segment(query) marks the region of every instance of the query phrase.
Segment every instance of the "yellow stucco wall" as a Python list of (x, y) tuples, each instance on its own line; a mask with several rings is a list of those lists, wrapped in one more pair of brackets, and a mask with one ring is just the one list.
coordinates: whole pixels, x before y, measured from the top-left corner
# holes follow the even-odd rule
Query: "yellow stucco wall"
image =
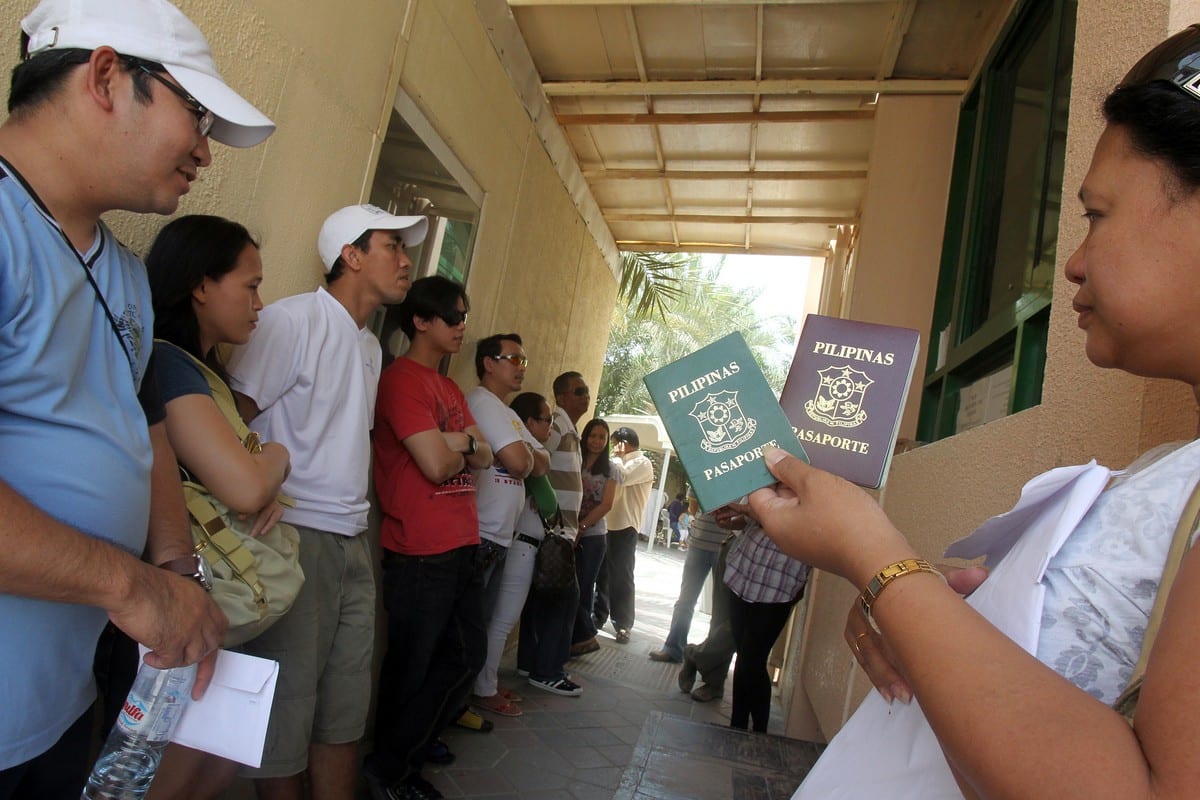
[[(367, 199), (397, 88), (402, 88), (486, 194), (467, 286), (473, 306), (462, 355), (453, 360), (450, 374), (466, 388), (476, 382), (471, 359), (476, 338), (511, 329), (523, 334), (531, 360), (526, 388), (548, 394), (551, 379), (565, 369), (579, 369), (594, 386), (599, 379), (617, 285), (555, 172), (469, 0), (359, 0), (350, 7), (334, 2), (293, 3), (285, 0), (178, 0), (177, 5), (205, 31), (225, 79), (278, 123), (278, 131), (263, 145), (241, 151), (212, 142), (214, 162), (184, 199), (178, 213), (215, 213), (239, 220), (261, 239), (265, 269), (264, 300), (312, 289), (321, 282), (322, 270), (315, 249), (316, 234), (325, 216), (336, 208)], [(18, 20), (36, 4), (30, 0), (0, 0), (0, 68), (6, 74), (17, 59)], [(117, 213), (105, 217), (128, 245), (143, 253), (165, 219)]]
[[(889, 515), (925, 555), (934, 556), (989, 516), (1006, 510), (1015, 502), (1022, 484), (1038, 472), (1059, 465), (1084, 462), (1092, 457), (1115, 468), (1126, 465), (1137, 453), (1158, 442), (1195, 436), (1197, 405), (1186, 387), (1097, 369), (1084, 358), (1082, 334), (1070, 305), (1075, 288), (1062, 277), (1062, 266), (1084, 236), (1084, 225), (1073, 198), (1090, 163), (1091, 152), (1102, 128), (1099, 103), (1133, 61), (1170, 31), (1200, 18), (1200, 3), (1158, 0), (1130, 3), (1120, 0), (1080, 0), (1079, 4), (1057, 268), (1042, 405), (896, 457), (882, 502)], [(794, 713), (793, 734), (833, 736), (870, 686), (855, 667), (840, 633), (854, 591), (847, 583), (822, 576), (813, 594), (805, 661), (800, 666), (806, 696), (795, 700), (811, 700), (815, 718)], [(864, 307), (857, 297), (872, 297), (881, 310), (892, 300), (877, 290), (886, 284), (865, 282), (862, 263), (855, 278), (855, 312)], [(925, 222), (911, 221), (911, 208), (890, 211), (925, 230), (945, 219), (943, 206), (928, 208)], [(860, 259), (866, 259), (870, 231), (864, 214)], [(922, 290), (932, 299), (937, 277), (931, 272)], [(872, 170), (871, 181), (884, 178)]]

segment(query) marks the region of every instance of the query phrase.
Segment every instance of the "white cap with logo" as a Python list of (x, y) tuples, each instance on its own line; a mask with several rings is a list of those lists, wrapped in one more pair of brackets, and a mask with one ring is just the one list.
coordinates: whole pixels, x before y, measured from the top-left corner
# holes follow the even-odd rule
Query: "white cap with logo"
[(327, 272), (331, 269), (345, 245), (351, 244), (369, 230), (398, 230), (406, 248), (416, 247), (425, 239), (428, 227), (428, 218), (424, 216), (395, 216), (372, 204), (361, 204), (346, 207), (334, 212), (323, 223), (318, 238), (318, 252)]
[(252, 147), (267, 138), (275, 129), (274, 123), (238, 94), (226, 85), (217, 69), (207, 42), (200, 30), (177, 8), (165, 0), (43, 0), (21, 23), (22, 30), (29, 36), (28, 57), (50, 50), (73, 48), (88, 49), (110, 46), (119, 54), (161, 64), (182, 87), (216, 116), (210, 138), (235, 147)]

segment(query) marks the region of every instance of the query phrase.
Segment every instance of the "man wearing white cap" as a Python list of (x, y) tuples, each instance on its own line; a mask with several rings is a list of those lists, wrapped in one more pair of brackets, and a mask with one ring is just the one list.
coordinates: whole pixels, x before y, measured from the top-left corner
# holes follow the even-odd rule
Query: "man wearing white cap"
[(281, 671), (261, 769), (246, 772), (257, 779), (259, 798), (301, 798), (303, 790), (301, 775), (307, 766), (315, 797), (352, 799), (357, 775), (356, 744), (364, 732), (370, 697), (375, 601), (373, 562), (365, 532), (369, 508), (367, 494), (371, 431), (382, 360), (381, 344), (364, 325), (379, 305), (401, 302), (409, 291), (411, 262), (404, 251), (423, 242), (429, 221), (424, 217), (396, 217), (373, 205), (354, 205), (332, 213), (323, 224), (317, 244), (329, 288), (285, 298), (263, 309), (251, 343), (234, 351), (227, 368), (244, 417), (265, 440), (281, 442), (292, 454), (292, 470), (282, 489), (297, 502), (282, 517), (301, 533), (301, 564), (307, 579), (292, 609), (268, 631), (245, 646), (246, 651), (281, 661)]
[[(87, 773), (94, 646), (107, 619), (152, 650), (146, 661), (161, 668), (197, 662), (220, 644), (227, 620), (201, 587), (208, 578), (194, 556), (150, 357), (152, 314), (145, 268), (99, 220), (106, 210), (172, 213), (200, 170), (210, 164), (209, 137), (237, 146), (253, 146), (273, 132), (273, 123), (223, 83), (202, 33), (166, 0), (44, 1), (22, 21), (21, 64), (13, 71), (7, 120), (0, 130), (0, 513), (0, 797), (78, 798)], [(199, 695), (211, 675), (211, 661), (204, 661), (196, 686)]]

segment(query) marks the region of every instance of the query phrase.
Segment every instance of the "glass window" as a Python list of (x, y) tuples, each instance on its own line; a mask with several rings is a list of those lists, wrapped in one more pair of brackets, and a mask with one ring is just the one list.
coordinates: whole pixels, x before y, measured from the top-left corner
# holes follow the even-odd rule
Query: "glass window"
[[(1074, 38), (1075, 0), (1027, 1), (1019, 4), (1012, 27), (999, 43), (964, 102), (960, 117), (939, 280), (918, 436), (927, 441), (953, 435), (960, 427), (959, 401), (987, 393), (986, 420), (968, 414), (975, 425), (1040, 403), (1047, 323), (1054, 276)], [(998, 388), (993, 377), (999, 370), (1012, 377)], [(993, 398), (996, 391), (1007, 392), (1007, 398)]]

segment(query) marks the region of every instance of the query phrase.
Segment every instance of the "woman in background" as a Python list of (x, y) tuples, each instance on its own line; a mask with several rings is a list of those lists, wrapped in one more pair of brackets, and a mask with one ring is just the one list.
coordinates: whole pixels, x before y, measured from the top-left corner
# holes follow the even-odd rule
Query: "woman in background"
[(600, 650), (596, 636), (597, 632), (592, 613), (596, 581), (606, 551), (607, 529), (604, 517), (612, 507), (616, 490), (616, 473), (610, 462), (609, 447), (609, 427), (603, 419), (595, 418), (587, 423), (581, 435), (583, 495), (579, 515), (579, 532), (576, 542), (576, 569), (580, 597), (576, 614), (570, 654), (575, 657)]
[[(568, 657), (578, 598), (577, 588), (571, 588), (562, 595), (552, 598), (543, 597), (534, 592), (528, 594), (521, 616), (517, 659), (518, 673), (527, 676), (530, 684), (554, 693), (577, 697), (583, 689), (573, 682), (565, 671), (565, 663)], [(518, 560), (528, 590), (534, 569), (538, 546), (545, 535), (543, 520), (553, 519), (558, 509), (556, 496), (547, 476), (526, 478), (527, 502), (518, 518), (516, 532), (509, 558)], [(551, 417), (549, 405), (542, 395), (530, 391), (517, 396), (510, 405), (537, 441), (543, 443), (550, 437)]]

